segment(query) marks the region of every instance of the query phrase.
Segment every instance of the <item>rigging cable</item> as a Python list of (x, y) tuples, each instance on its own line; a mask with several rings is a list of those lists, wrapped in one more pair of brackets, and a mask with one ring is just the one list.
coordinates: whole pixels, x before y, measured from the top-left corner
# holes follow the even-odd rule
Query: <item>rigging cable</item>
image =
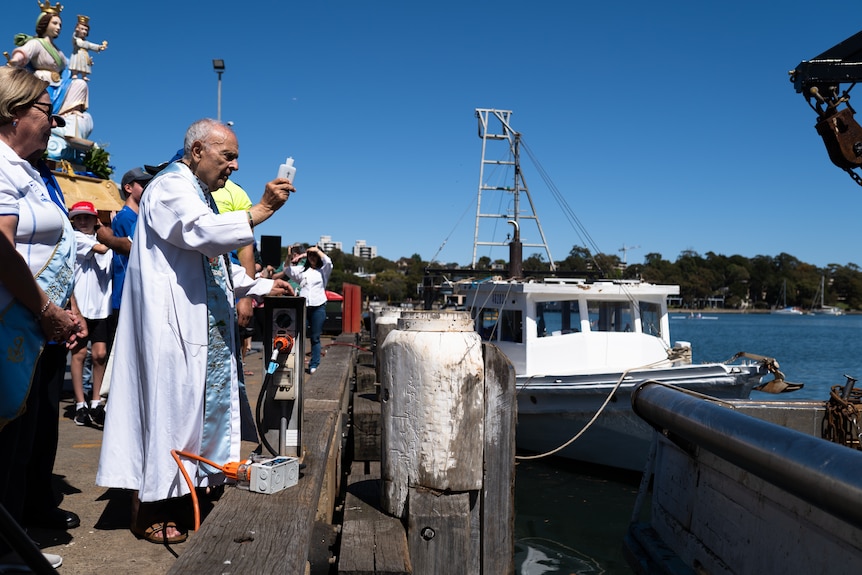
[(447, 236), (446, 236), (436, 252), (428, 262), (434, 262), (458, 227), (470, 208), (472, 208), (473, 202), (471, 201), (451, 230)]
[(536, 168), (541, 178), (552, 194), (555, 200), (569, 222), (572, 228), (581, 240), (584, 245), (591, 249), (591, 259), (599, 271), (604, 273), (594, 255), (602, 253), (597, 244), (590, 235), (586, 228), (568, 204), (564, 197), (545, 170), (522, 137), (521, 138), (521, 145)]

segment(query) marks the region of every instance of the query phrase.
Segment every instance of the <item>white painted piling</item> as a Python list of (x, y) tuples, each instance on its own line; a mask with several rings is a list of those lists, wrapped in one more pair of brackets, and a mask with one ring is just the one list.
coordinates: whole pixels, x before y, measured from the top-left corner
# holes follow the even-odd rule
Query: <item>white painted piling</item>
[[(397, 318), (401, 315), (402, 308), (393, 306), (378, 306), (370, 309), (371, 316), (370, 327), (370, 335), (373, 344), (378, 346), (382, 344), (385, 339), (386, 334), (397, 326)], [(382, 334), (380, 331), (380, 325), (389, 326)]]
[(380, 381), (380, 375), (381, 371), (380, 362), (380, 349), (389, 333), (397, 328), (397, 323), (402, 312), (402, 308), (389, 306), (381, 308), (375, 311), (371, 323), (371, 334), (374, 353), (374, 358), (377, 381)]
[(478, 490), (483, 487), (484, 371), (481, 339), (473, 328), (473, 321), (465, 312), (445, 311), (404, 311), (398, 320), (396, 329), (389, 333), (379, 350), (382, 413), (381, 472), (383, 482), (382, 507), (388, 514), (403, 518), (410, 488), (426, 488), (441, 492)]

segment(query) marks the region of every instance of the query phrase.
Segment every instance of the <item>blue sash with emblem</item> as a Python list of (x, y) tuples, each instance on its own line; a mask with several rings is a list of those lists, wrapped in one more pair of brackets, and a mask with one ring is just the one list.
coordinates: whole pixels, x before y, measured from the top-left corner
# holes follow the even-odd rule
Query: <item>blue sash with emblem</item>
[[(231, 359), (235, 352), (235, 334), (236, 326), (230, 304), (233, 297), (233, 290), (230, 267), (226, 257), (222, 256), (211, 258), (201, 255), (206, 281), (208, 321), (207, 367), (204, 403), (204, 416), (201, 442), (203, 451), (210, 460), (218, 462), (230, 461), (231, 435), (231, 418), (232, 388)], [(244, 395), (244, 390), (241, 380), (239, 384), (240, 400), (241, 430), (249, 423), (250, 409)], [(201, 200), (216, 212), (210, 197), (201, 187), (193, 175), (191, 180)], [(198, 466), (198, 477), (218, 475), (206, 466)], [(171, 163), (163, 172), (183, 172), (179, 163)]]
[[(37, 320), (33, 313), (14, 299), (0, 314), (0, 341), (2, 345), (2, 368), (0, 372), (0, 429), (22, 413), (32, 382), (33, 373), (45, 342), (45, 337)], [(35, 276), (36, 282), (54, 304), (62, 308), (68, 303), (73, 287), (73, 263), (75, 259), (75, 247), (74, 232), (68, 219), (64, 219), (65, 223), (63, 233), (48, 262)]]

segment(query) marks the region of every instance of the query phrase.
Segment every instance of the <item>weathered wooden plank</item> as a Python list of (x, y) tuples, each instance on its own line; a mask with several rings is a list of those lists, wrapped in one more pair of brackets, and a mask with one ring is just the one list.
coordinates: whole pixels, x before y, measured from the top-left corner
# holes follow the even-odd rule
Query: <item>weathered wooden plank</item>
[(358, 355), (357, 360), (358, 365), (363, 366), (369, 366), (373, 368), (374, 364), (374, 360), (373, 353), (369, 350), (361, 350)]
[(381, 455), (381, 405), (374, 397), (367, 394), (355, 393), (353, 403), (353, 425), (352, 429), (353, 437), (353, 461), (380, 461)]
[(442, 573), (479, 573), (479, 566), (473, 562), (477, 554), (473, 553), (471, 542), (471, 499), (475, 502), (475, 493), (443, 493), (421, 488), (409, 488), (408, 523), (408, 544), (414, 575), (436, 575)]
[(319, 496), (315, 517), (316, 521), (331, 523), (333, 518), (333, 511), (340, 487), (342, 445), (341, 438), (343, 433), (341, 425), (335, 425), (332, 431), (332, 436), (324, 466), (320, 497)]
[[(316, 516), (317, 521), (331, 522), (335, 501), (340, 491), (342, 453), (348, 422), (348, 409), (350, 401), (350, 385), (357, 354), (356, 348), (349, 346), (331, 346), (327, 354), (328, 361), (322, 361), (314, 376), (309, 378), (310, 392), (305, 394), (304, 411), (308, 413), (307, 417), (314, 417), (314, 413), (318, 411), (328, 412), (334, 410), (337, 415), (337, 424), (332, 431), (332, 434)], [(345, 338), (349, 337), (353, 341), (352, 336), (341, 336)]]
[(328, 470), (331, 475), (338, 476), (337, 467), (333, 467), (332, 459), (340, 460), (340, 449), (335, 449), (342, 419), (341, 411), (355, 360), (353, 348), (345, 347), (332, 348), (313, 377), (307, 378), (303, 390), (304, 403), (302, 433), (304, 464), (298, 485), (273, 495), (258, 494), (230, 487), (196, 533), (192, 534), (169, 573), (221, 573), (228, 572), (306, 574), (314, 527), (322, 492)]
[(296, 486), (272, 495), (254, 493), (234, 488), (228, 489), (197, 532), (192, 535), (170, 573), (221, 573), (228, 564), (232, 571), (259, 573), (305, 573), (310, 539), (324, 474), (325, 458), (320, 454), (326, 454), (336, 418), (334, 413), (324, 414), (320, 413), (305, 423), (303, 438), (308, 452), (299, 482)]
[(341, 541), (338, 559), (338, 575), (408, 575), (412, 573), (405, 530), (399, 519), (384, 514), (379, 508), (380, 498), (379, 462), (365, 463), (356, 462), (351, 467), (346, 496)]
[(358, 365), (356, 371), (356, 391), (360, 393), (371, 394), (377, 392), (377, 379), (375, 367), (371, 366)]
[[(352, 519), (344, 524), (342, 531), (342, 540), (341, 557), (345, 558), (345, 563), (339, 563), (338, 574), (343, 575), (357, 575), (361, 574), (378, 575), (411, 575), (413, 572), (410, 561), (405, 530), (398, 519), (387, 516), (376, 509), (367, 508), (365, 517)], [(366, 552), (356, 555), (352, 565), (348, 558), (349, 554), (345, 552), (345, 539), (352, 542), (352, 549), (364, 548)], [(355, 507), (357, 500), (349, 494), (345, 503)], [(356, 561), (361, 557), (363, 564)]]
[(309, 551), (308, 564), (309, 562), (309, 575), (330, 575), (332, 567), (333, 554), (337, 546), (338, 534), (338, 530), (332, 524), (316, 521), (312, 533), (312, 539)]
[(515, 426), (517, 410), (515, 376), (514, 368), (506, 356), (495, 345), (483, 344), (483, 352), (485, 367), (485, 414), (484, 455), (485, 469), (481, 518), (481, 574), (490, 575), (514, 573), (514, 510), (515, 454), (516, 449)]

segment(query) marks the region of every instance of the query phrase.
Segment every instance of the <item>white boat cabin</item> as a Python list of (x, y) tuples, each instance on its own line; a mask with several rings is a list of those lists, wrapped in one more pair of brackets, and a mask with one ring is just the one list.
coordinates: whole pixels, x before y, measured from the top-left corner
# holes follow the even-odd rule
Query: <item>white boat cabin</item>
[(543, 281), (527, 282), (497, 280), (460, 284), (458, 291), (466, 295), (466, 305), (482, 338), (497, 345), (511, 360), (518, 377), (525, 377), (617, 372), (645, 366), (664, 367), (671, 365), (666, 352), (671, 348), (666, 298), (679, 293), (679, 286), (650, 284), (635, 280), (592, 281), (584, 279), (547, 278)]

